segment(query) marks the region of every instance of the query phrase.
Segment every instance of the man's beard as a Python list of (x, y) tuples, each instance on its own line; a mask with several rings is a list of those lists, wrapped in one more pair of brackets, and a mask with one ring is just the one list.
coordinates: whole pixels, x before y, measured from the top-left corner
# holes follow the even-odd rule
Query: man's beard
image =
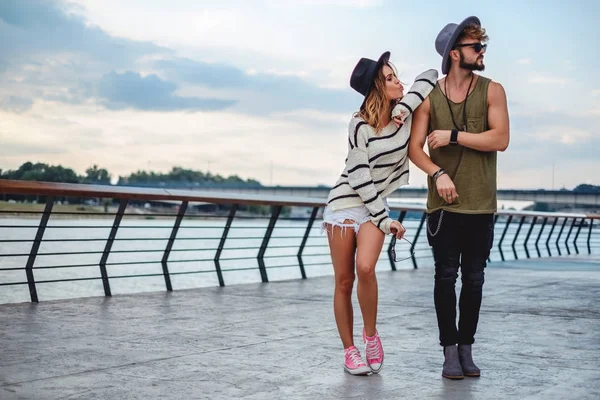
[(467, 63), (464, 58), (464, 56), (462, 52), (460, 52), (460, 61), (459, 65), (461, 68), (473, 71), (484, 71), (485, 67), (486, 66), (482, 63), (483, 64), (478, 64), (477, 61), (473, 63)]

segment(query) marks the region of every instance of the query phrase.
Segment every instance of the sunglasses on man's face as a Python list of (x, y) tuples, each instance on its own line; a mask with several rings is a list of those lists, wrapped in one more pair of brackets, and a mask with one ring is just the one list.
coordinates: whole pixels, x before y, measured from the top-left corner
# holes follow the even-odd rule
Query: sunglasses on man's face
[(464, 44), (458, 44), (454, 47), (456, 48), (461, 47), (472, 47), (476, 53), (480, 53), (481, 51), (485, 51), (486, 47), (487, 49), (487, 44), (477, 43), (468, 43)]

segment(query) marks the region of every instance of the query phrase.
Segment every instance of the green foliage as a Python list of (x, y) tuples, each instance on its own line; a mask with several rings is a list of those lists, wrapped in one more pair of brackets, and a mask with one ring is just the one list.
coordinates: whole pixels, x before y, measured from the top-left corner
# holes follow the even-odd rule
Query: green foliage
[(205, 173), (199, 171), (177, 167), (173, 167), (168, 173), (156, 173), (152, 171), (147, 171), (140, 170), (124, 177), (119, 177), (118, 185), (141, 185), (164, 186), (180, 186), (184, 187), (195, 186), (216, 185), (239, 185), (262, 186), (258, 181), (251, 179), (245, 180), (236, 175), (225, 177), (218, 175), (214, 175), (209, 172)]
[[(171, 186), (192, 187), (216, 185), (245, 186), (261, 186), (260, 182), (253, 179), (245, 180), (236, 175), (225, 177), (179, 167), (174, 167), (167, 173), (157, 173), (153, 171), (144, 171), (140, 170), (129, 175), (118, 179), (118, 185), (162, 186)], [(36, 163), (26, 162), (16, 170), (0, 170), (0, 179), (74, 183), (83, 183), (109, 185), (112, 176), (107, 169), (94, 165), (86, 169), (85, 175), (78, 176), (71, 168), (66, 168), (60, 165), (55, 166), (42, 163)]]
[(86, 176), (82, 178), (85, 183), (96, 184), (110, 184), (111, 176), (107, 170), (103, 168), (98, 168), (98, 166), (94, 164), (94, 165), (86, 170)]
[(574, 192), (587, 193), (600, 193), (600, 186), (596, 186), (587, 184), (580, 184), (573, 190)]
[(63, 167), (62, 165), (54, 166), (42, 163), (36, 163), (26, 162), (16, 170), (12, 170), (2, 171), (1, 178), (4, 179), (21, 180), (55, 182), (76, 183), (80, 182), (80, 178), (72, 169)]

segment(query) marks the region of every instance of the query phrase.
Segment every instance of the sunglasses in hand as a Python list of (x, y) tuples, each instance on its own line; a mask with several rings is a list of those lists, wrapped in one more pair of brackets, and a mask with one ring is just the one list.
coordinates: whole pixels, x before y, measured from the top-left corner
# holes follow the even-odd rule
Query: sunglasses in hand
[(397, 237), (394, 235), (391, 240), (391, 255), (394, 262), (399, 262), (407, 260), (413, 257), (414, 256), (414, 252), (412, 242), (403, 237), (402, 240), (406, 241), (410, 246), (410, 255), (407, 257), (401, 259), (397, 259), (396, 248)]

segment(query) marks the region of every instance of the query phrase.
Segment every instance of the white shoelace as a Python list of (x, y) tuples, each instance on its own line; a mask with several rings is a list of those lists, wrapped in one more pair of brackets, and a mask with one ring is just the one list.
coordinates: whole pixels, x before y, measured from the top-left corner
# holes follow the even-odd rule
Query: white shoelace
[(364, 362), (361, 357), (359, 352), (358, 349), (354, 349), (348, 353), (348, 355), (352, 362), (356, 365), (362, 365), (365, 363)]
[(377, 337), (373, 340), (369, 340), (367, 339), (366, 343), (366, 348), (367, 358), (370, 359), (379, 359), (381, 355), (380, 350), (380, 348), (377, 343)]

